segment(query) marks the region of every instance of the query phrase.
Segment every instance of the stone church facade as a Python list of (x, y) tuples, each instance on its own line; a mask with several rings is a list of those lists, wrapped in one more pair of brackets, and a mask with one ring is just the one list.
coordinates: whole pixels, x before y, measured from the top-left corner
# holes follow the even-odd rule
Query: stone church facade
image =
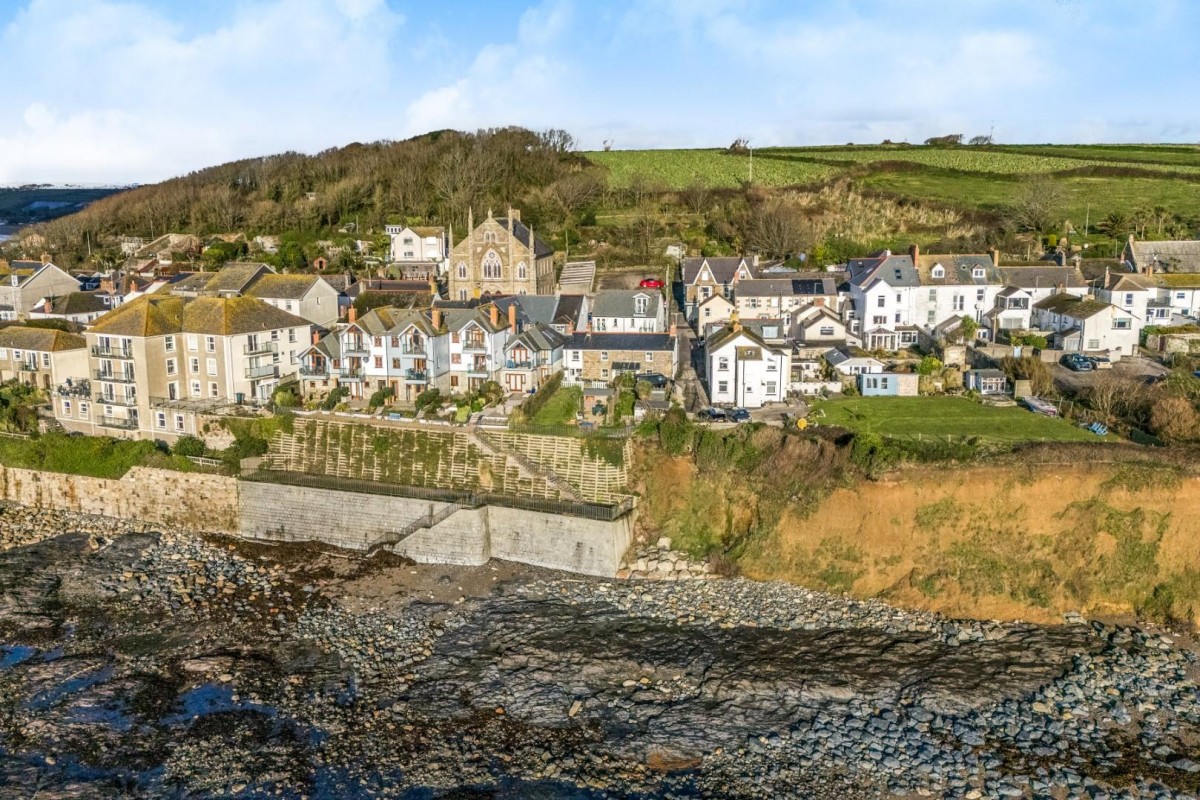
[(519, 210), (509, 209), (507, 216), (496, 218), (489, 212), (487, 219), (475, 227), (472, 215), (468, 221), (469, 235), (461, 241), (452, 244), (449, 274), (449, 300), (467, 300), (489, 294), (553, 294), (555, 286), (554, 249), (536, 236), (531, 228), (522, 223)]

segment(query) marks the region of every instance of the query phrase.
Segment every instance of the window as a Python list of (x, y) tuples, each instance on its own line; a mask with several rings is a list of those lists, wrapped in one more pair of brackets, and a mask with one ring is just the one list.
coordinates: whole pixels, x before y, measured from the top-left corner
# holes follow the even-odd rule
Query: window
[(192, 380), (190, 383), (191, 396), (196, 397), (201, 397), (201, 382), (198, 380)]
[(727, 371), (729, 362), (727, 357), (720, 357), (718, 360), (718, 371)]
[(13, 361), (22, 361), (22, 350), (13, 349)]
[(902, 297), (901, 293), (896, 293), (896, 303), (899, 304), (902, 302)]
[(978, 289), (976, 296), (978, 302), (983, 302), (985, 299), (985, 295), (986, 289)]
[(181, 432), (185, 431), (184, 416), (180, 414), (175, 414), (175, 427), (176, 431)]
[(896, 312), (894, 316), (894, 322), (898, 325), (901, 321), (901, 314), (900, 312)]
[(65, 416), (70, 416), (72, 409), (72, 405), (70, 400), (63, 400), (62, 405), (62, 411)]
[[(1183, 292), (1177, 292), (1175, 295), (1176, 300), (1182, 301), (1186, 299), (1186, 294)], [(2, 357), (2, 351), (0, 351), (0, 357)]]
[(927, 324), (933, 325), (936, 321), (936, 310), (930, 309), (927, 314)]
[(0, 348), (0, 359), (4, 359), (7, 358), (7, 349), (5, 348)]
[(489, 250), (485, 255), (482, 262), (483, 279), (500, 279), (502, 276), (502, 264), (499, 255), (493, 250)]
[(297, 342), (296, 329), (288, 329), (288, 339), (289, 343), (293, 343)]
[(400, 340), (398, 336), (390, 336), (390, 346), (393, 348), (400, 348)]
[(775, 395), (777, 392), (777, 382), (765, 382), (765, 392), (769, 395)]
[(981, 279), (985, 277), (985, 270), (981, 267), (975, 267), (972, 271), (972, 277), (976, 279)]
[(602, 369), (601, 372), (601, 377), (605, 378), (609, 377), (609, 370), (607, 369)]
[(460, 343), (460, 332), (451, 332), (450, 337), (451, 343), (456, 344)]
[(884, 325), (887, 323), (887, 319), (886, 315), (878, 315), (873, 317), (873, 324), (878, 325)]
[(458, 387), (459, 383), (458, 382), (458, 376), (454, 375), (450, 375), (450, 387), (454, 388)]
[(517, 278), (520, 280), (525, 280), (527, 277), (527, 267), (525, 262), (519, 262), (517, 268)]
[(652, 363), (654, 359), (654, 354), (651, 352), (646, 352), (644, 361)]
[(383, 342), (382, 337), (375, 336), (377, 337), (373, 337), (373, 346), (377, 348), (383, 346)]
[(572, 362), (576, 362), (580, 361), (580, 357), (581, 355), (580, 351), (572, 351)]
[[(647, 310), (648, 298), (644, 296), (637, 296), (635, 299), (635, 313), (639, 315), (645, 314)], [(753, 299), (751, 302), (754, 303)]]
[(190, 357), (189, 360), (189, 368), (192, 373), (198, 373), (200, 370), (200, 363), (198, 357)]
[(718, 381), (718, 393), (728, 393), (728, 381)]
[(865, 383), (866, 387), (870, 389), (878, 389), (878, 379), (874, 378), (866, 378)]
[(835, 335), (835, 328), (832, 326), (822, 326), (819, 330), (819, 335), (823, 337), (831, 337)]
[(1096, 350), (1100, 349), (1100, 342), (1096, 339), (1092, 339), (1087, 341), (1087, 350)]
[(1125, 293), (1124, 298), (1124, 306), (1132, 306), (1134, 303), (1134, 293)]
[(608, 351), (601, 351), (600, 356), (600, 360), (603, 361), (608, 361), (609, 355)]
[(931, 302), (937, 302), (937, 289), (930, 289), (928, 293), (928, 300)]
[(383, 358), (380, 356), (374, 356), (374, 369), (383, 369)]
[(400, 369), (401, 365), (401, 362), (399, 358), (391, 358), (391, 369)]
[(217, 375), (217, 362), (215, 358), (206, 358), (206, 371), (207, 375), (213, 376)]
[(881, 308), (885, 307), (886, 301), (885, 296), (881, 295), (877, 298), (877, 308)]
[(167, 335), (164, 340), (164, 347), (166, 352), (173, 352), (175, 348), (175, 338), (171, 335)]
[(214, 399), (219, 397), (219, 391), (217, 382), (210, 381), (208, 384), (209, 390), (209, 396)]
[(186, 345), (188, 350), (193, 352), (198, 350), (198, 337), (194, 335), (188, 335), (186, 338)]
[(768, 361), (766, 367), (766, 371), (778, 371), (778, 364), (774, 361)]
[(85, 420), (89, 419), (90, 407), (90, 403), (82, 401), (79, 404), (79, 418)]
[(889, 378), (880, 378), (880, 389), (888, 389), (888, 384)]
[(944, 278), (945, 274), (944, 268), (940, 265), (935, 265), (931, 271), (931, 277), (935, 279), (940, 279)]
[(1113, 328), (1117, 330), (1127, 330), (1131, 329), (1131, 320), (1127, 319), (1115, 319), (1113, 322)]
[(272, 330), (270, 333), (270, 340), (273, 342), (277, 342), (279, 339), (279, 330)]
[(177, 373), (177, 366), (176, 359), (166, 359), (166, 371), (168, 375), (173, 375)]
[(465, 280), (467, 277), (467, 268), (466, 263), (460, 262), (457, 267), (457, 274), (459, 279)]
[(42, 367), (49, 368), (51, 364), (50, 361), (50, 354), (45, 352), (41, 354)]
[(965, 306), (965, 300), (962, 295), (956, 294), (953, 298), (952, 306), (954, 311), (960, 311), (964, 310)]
[(453, 365), (462, 364), (462, 358), (461, 354), (457, 353), (452, 353), (450, 357), (450, 363)]
[(206, 352), (216, 352), (215, 341), (215, 337), (211, 336), (206, 336)]
[(166, 429), (166, 416), (164, 412), (156, 412), (156, 427), (160, 429)]

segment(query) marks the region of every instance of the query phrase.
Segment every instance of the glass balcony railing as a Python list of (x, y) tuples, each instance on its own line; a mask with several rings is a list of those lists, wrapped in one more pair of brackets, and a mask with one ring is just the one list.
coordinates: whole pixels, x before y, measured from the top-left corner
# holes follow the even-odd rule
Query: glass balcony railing
[(135, 382), (135, 377), (132, 371), (128, 372), (97, 370), (93, 370), (93, 379), (97, 381), (109, 382), (130, 383)]

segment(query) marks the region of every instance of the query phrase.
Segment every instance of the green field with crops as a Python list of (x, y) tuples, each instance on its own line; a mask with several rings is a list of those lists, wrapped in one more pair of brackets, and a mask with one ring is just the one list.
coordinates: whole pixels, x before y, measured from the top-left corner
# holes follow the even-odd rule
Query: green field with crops
[[(963, 209), (991, 211), (1005, 207), (1022, 187), (1022, 180), (1034, 176), (1057, 176), (1069, 199), (1069, 218), (1079, 224), (1089, 217), (1094, 221), (1106, 213), (1167, 205), (1178, 214), (1200, 216), (1200, 147), (1181, 145), (1033, 145), (933, 147), (900, 145), (761, 148), (753, 152), (753, 184), (768, 187), (810, 186), (841, 178), (850, 179), (859, 188), (907, 198), (931, 200)], [(649, 189), (679, 190), (698, 185), (714, 189), (736, 189), (750, 180), (750, 155), (730, 154), (721, 149), (588, 152), (587, 157), (607, 170), (609, 186), (620, 189), (638, 184)]]

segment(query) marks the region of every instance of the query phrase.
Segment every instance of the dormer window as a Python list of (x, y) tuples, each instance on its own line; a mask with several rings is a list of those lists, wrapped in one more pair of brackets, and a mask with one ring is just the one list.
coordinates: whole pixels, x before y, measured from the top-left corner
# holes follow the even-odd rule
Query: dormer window
[(977, 279), (981, 279), (985, 277), (985, 270), (981, 267), (977, 267), (973, 269), (972, 274), (973, 278)]
[(944, 268), (940, 265), (935, 265), (931, 271), (931, 277), (935, 279), (941, 279), (945, 277), (945, 272)]
[(639, 295), (635, 297), (635, 313), (639, 315), (643, 315), (647, 312), (648, 297), (644, 295)]

